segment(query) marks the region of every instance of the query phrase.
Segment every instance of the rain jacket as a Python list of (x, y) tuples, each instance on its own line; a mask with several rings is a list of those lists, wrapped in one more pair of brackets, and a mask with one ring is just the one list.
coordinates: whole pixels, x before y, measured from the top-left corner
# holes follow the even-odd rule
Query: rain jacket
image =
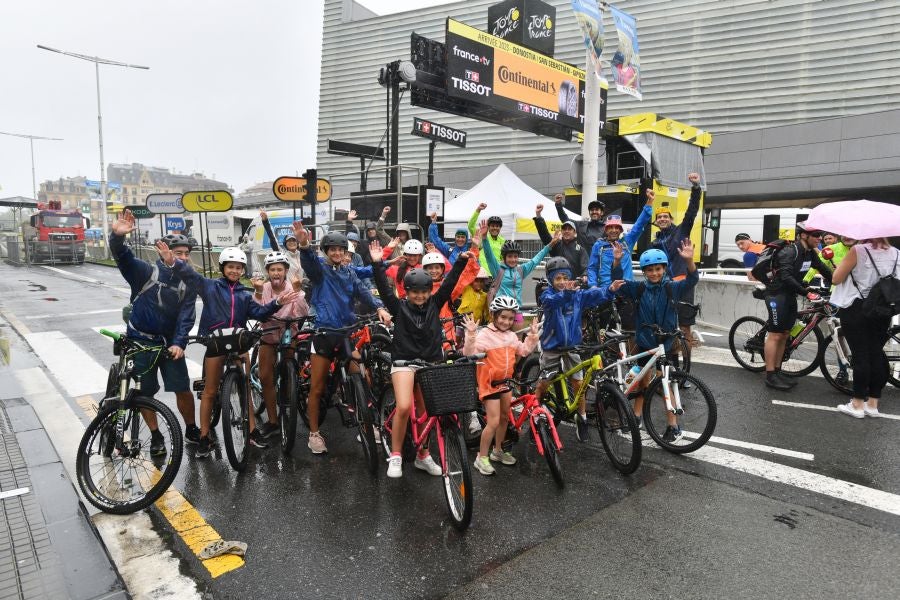
[(512, 377), (517, 358), (527, 356), (533, 352), (538, 342), (538, 335), (529, 332), (524, 341), (520, 341), (517, 335), (509, 330), (501, 332), (491, 324), (479, 330), (475, 335), (467, 335), (463, 353), (468, 356), (478, 353), (485, 353), (485, 358), (478, 363), (477, 376), (480, 398), (502, 391), (507, 390), (505, 386), (498, 387), (491, 384)]
[[(611, 271), (614, 259), (612, 246), (609, 240), (604, 239), (596, 241), (591, 251), (587, 271), (587, 277), (588, 285), (592, 287), (598, 285), (607, 287), (612, 282)], [(652, 205), (645, 205), (641, 213), (630, 230), (624, 236), (622, 242), (624, 244), (626, 253), (623, 257), (623, 261), (627, 260), (626, 267), (623, 267), (623, 278), (629, 281), (633, 280), (633, 270), (630, 266), (631, 255), (637, 242), (650, 220), (653, 210)]]
[[(541, 295), (540, 303), (544, 310), (543, 327), (540, 338), (542, 351), (568, 348), (579, 345), (582, 340), (582, 310), (611, 301), (613, 296), (607, 287), (598, 287), (581, 290), (568, 290), (558, 291), (551, 287)], [(620, 271), (620, 267), (615, 268)]]
[[(440, 319), (449, 319), (454, 316), (453, 312), (450, 307), (450, 302), (457, 300), (463, 293), (466, 288), (474, 281), (480, 269), (480, 264), (476, 259), (468, 262), (451, 293), (449, 301), (441, 307), (440, 314)], [(451, 319), (442, 324), (446, 340), (455, 346), (456, 342), (456, 336), (455, 325)], [(432, 293), (436, 294), (442, 283), (443, 279), (434, 282)], [(477, 248), (474, 251), (477, 258)]]
[(505, 263), (499, 263), (490, 244), (483, 244), (482, 257), (486, 257), (487, 269), (495, 279), (500, 276), (501, 280), (496, 295), (506, 295), (514, 298), (522, 306), (522, 291), (524, 280), (548, 254), (550, 246), (546, 245), (530, 260), (510, 269)]
[(238, 282), (232, 283), (224, 277), (208, 279), (199, 274), (189, 263), (176, 259), (173, 270), (184, 282), (202, 298), (203, 306), (198, 331), (199, 335), (207, 335), (215, 330), (226, 328), (245, 328), (248, 318), (264, 321), (274, 314), (278, 308), (275, 299), (264, 306), (253, 301), (253, 291)]
[[(599, 240), (605, 238), (605, 223), (602, 219), (575, 221), (576, 231), (577, 238), (580, 244), (586, 248), (590, 248)], [(571, 217), (567, 215), (561, 202), (560, 204), (555, 204), (558, 216), (562, 223), (571, 220)]]
[(487, 290), (477, 291), (470, 284), (462, 291), (460, 304), (456, 312), (461, 315), (471, 313), (473, 318), (479, 323), (486, 323), (489, 319), (489, 315), (487, 303)]
[(159, 283), (142, 294), (139, 293), (152, 276), (153, 266), (146, 262), (136, 258), (129, 247), (124, 242), (124, 237), (110, 233), (110, 249), (120, 271), (130, 287), (132, 308), (127, 327), (127, 335), (131, 337), (151, 337), (162, 336), (168, 345), (174, 345), (184, 349), (187, 344), (187, 338), (195, 320), (196, 293), (188, 289), (180, 301), (177, 289), (182, 280), (161, 260), (157, 260), (158, 276)]
[[(841, 241), (840, 241), (825, 247), (831, 249), (834, 254), (833, 258), (829, 260), (822, 258), (820, 251), (819, 257), (823, 262), (834, 270), (847, 255), (853, 246), (847, 246)], [(804, 283), (809, 283), (819, 272), (816, 268), (811, 268), (803, 279)]]
[(373, 297), (370, 291), (351, 268), (343, 266), (334, 267), (326, 264), (324, 259), (317, 256), (315, 250), (310, 246), (300, 248), (301, 265), (312, 285), (312, 292), (308, 302), (315, 311), (317, 327), (340, 328), (353, 324), (356, 320), (353, 303), (356, 298), (373, 309), (382, 308), (382, 302)]
[(436, 223), (432, 222), (428, 229), (429, 239), (434, 245), (447, 259), (451, 264), (454, 263), (459, 254), (467, 250), (469, 246), (469, 237), (467, 233), (466, 242), (463, 246), (456, 245), (455, 240), (451, 248), (440, 236), (438, 232), (438, 228)]
[(687, 268), (684, 258), (679, 255), (680, 244), (685, 238), (689, 238), (699, 207), (699, 203), (702, 190), (699, 185), (693, 185), (687, 210), (681, 223), (677, 226), (673, 225), (664, 230), (659, 231), (650, 246), (665, 252), (669, 261), (666, 273), (673, 279), (679, 279), (684, 277), (687, 272)]
[[(640, 298), (635, 310), (635, 338), (640, 351), (645, 351), (656, 347), (658, 342), (651, 326), (658, 325), (663, 331), (672, 332), (678, 327), (677, 304), (695, 286), (699, 279), (699, 275), (696, 269), (687, 273), (685, 280), (673, 281), (666, 275), (660, 283), (656, 283), (627, 281), (617, 293), (636, 301)], [(665, 348), (668, 353), (674, 343), (672, 338), (665, 340)], [(670, 292), (665, 290), (668, 285)], [(639, 291), (643, 285), (643, 292)]]
[[(555, 257), (564, 257), (569, 263), (572, 271), (573, 277), (579, 277), (584, 274), (588, 263), (588, 249), (580, 243), (577, 234), (574, 239), (568, 242), (564, 239), (560, 239), (559, 243), (550, 250), (549, 255)], [(534, 223), (541, 241), (546, 245), (552, 241), (552, 235), (547, 227), (546, 222), (542, 217), (533, 217)]]

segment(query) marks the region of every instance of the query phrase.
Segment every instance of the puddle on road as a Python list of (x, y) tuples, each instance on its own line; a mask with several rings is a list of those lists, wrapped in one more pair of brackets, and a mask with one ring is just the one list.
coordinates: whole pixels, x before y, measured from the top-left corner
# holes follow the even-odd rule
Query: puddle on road
[(18, 280), (21, 282), (27, 283), (28, 287), (32, 289), (27, 290), (30, 292), (36, 292), (38, 291), (43, 292), (47, 291), (47, 287), (43, 285), (32, 282), (28, 280)]

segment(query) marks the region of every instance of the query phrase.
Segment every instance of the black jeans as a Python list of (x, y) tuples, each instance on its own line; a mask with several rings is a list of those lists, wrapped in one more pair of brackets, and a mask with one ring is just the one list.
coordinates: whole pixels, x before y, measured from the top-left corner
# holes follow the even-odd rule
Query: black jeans
[(839, 311), (842, 331), (852, 352), (853, 384), (853, 396), (859, 399), (880, 398), (887, 381), (889, 365), (884, 352), (884, 346), (889, 336), (890, 318), (874, 319), (864, 316), (862, 312), (862, 300), (858, 299), (850, 306)]

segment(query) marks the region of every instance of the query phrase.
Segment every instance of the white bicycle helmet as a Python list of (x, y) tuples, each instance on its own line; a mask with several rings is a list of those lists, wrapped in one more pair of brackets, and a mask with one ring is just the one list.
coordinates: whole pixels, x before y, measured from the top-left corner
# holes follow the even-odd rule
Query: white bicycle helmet
[(247, 262), (246, 254), (239, 247), (229, 247), (222, 250), (219, 257), (219, 262), (220, 266), (225, 264), (227, 262), (237, 262), (246, 266)]
[(489, 306), (489, 312), (494, 313), (499, 311), (508, 310), (518, 312), (519, 308), (519, 304), (514, 297), (502, 295), (497, 295), (492, 301)]
[(423, 268), (432, 265), (437, 265), (446, 266), (444, 260), (443, 256), (439, 253), (435, 252), (431, 252), (424, 255), (422, 259), (421, 264)]
[(403, 253), (409, 255), (422, 255), (424, 251), (423, 243), (418, 240), (413, 239), (406, 241), (403, 247)]
[(267, 268), (271, 265), (279, 263), (283, 264), (287, 267), (291, 267), (287, 255), (280, 251), (273, 251), (266, 255), (264, 261), (264, 267)]
[(487, 270), (486, 271), (483, 267), (481, 268), (480, 268), (476, 276), (476, 279), (488, 279), (491, 277)]

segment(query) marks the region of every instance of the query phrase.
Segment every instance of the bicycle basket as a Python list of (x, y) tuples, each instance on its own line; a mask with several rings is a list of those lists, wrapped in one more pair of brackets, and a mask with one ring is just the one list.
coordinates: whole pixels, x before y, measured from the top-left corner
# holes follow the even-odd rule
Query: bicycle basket
[(476, 363), (457, 363), (455, 364), (443, 364), (422, 368), (416, 371), (415, 379), (421, 390), (424, 400), (427, 413), (431, 416), (439, 416), (474, 411), (477, 407), (477, 394)]
[(244, 329), (234, 328), (226, 328), (211, 332), (208, 338), (206, 355), (210, 357), (226, 356), (231, 352), (236, 352), (242, 354), (249, 351), (254, 345), (257, 339), (250, 331)]

